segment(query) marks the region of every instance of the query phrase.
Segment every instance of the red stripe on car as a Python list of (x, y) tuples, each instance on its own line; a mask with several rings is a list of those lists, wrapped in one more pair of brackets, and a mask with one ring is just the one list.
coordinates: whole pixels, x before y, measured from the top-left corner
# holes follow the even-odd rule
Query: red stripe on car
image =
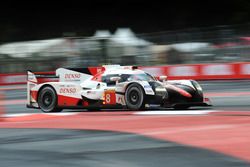
[(172, 85), (168, 85), (168, 89), (169, 88), (176, 91), (182, 95), (186, 97), (192, 98), (191, 97), (193, 96), (191, 94), (184, 90), (176, 86)]

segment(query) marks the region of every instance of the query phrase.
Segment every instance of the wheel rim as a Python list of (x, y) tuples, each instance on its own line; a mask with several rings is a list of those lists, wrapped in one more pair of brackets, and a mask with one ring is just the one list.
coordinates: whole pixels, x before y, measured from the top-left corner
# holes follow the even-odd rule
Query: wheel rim
[(131, 104), (132, 103), (134, 105), (138, 103), (139, 99), (139, 95), (138, 91), (134, 90), (133, 89), (130, 93), (130, 94), (129, 98), (130, 96), (129, 100)]
[(42, 100), (43, 103), (45, 107), (49, 107), (52, 103), (53, 99), (52, 101), (52, 97), (51, 93), (47, 92), (46, 92), (43, 97)]

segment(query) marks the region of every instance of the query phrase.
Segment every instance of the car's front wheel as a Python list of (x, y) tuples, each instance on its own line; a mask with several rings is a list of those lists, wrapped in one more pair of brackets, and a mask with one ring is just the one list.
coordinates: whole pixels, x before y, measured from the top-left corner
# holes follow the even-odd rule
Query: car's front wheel
[(126, 88), (125, 96), (126, 104), (128, 109), (135, 110), (139, 110), (144, 108), (145, 106), (144, 99), (145, 101), (145, 94), (143, 89), (139, 84), (135, 83), (134, 83), (130, 85), (129, 85), (127, 89)]
[(42, 111), (47, 113), (50, 112), (59, 112), (63, 110), (59, 108), (57, 108), (57, 95), (55, 91), (52, 87), (48, 86), (47, 86), (43, 88), (42, 89), (39, 93), (38, 98), (38, 104), (40, 108)]

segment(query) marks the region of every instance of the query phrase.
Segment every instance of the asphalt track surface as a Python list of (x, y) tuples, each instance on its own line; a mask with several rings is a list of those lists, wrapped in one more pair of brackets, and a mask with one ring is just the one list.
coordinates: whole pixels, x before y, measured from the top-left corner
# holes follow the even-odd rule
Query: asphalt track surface
[[(98, 119), (107, 119), (105, 123), (95, 119), (100, 113), (96, 112), (92, 117), (88, 117), (89, 121), (81, 117), (78, 123), (80, 127), (82, 122), (86, 121), (84, 127), (79, 128), (72, 125), (78, 120), (62, 120), (59, 118), (45, 118), (46, 122), (41, 119), (28, 118), (7, 122), (0, 122), (0, 158), (1, 166), (109, 166), (169, 166), (173, 167), (194, 166), (209, 166), (222, 167), (233, 166), (237, 167), (246, 166), (250, 166), (249, 141), (249, 115), (235, 117), (225, 116), (217, 116), (206, 117), (209, 123), (203, 126), (202, 122), (203, 116), (200, 117), (193, 115), (186, 117), (178, 116), (171, 122), (172, 117), (161, 118), (161, 116), (153, 116), (155, 123), (152, 123), (152, 127), (157, 123), (157, 130), (167, 128), (171, 134), (169, 138), (161, 137), (156, 139), (154, 135), (144, 135), (147, 127), (151, 127), (148, 123), (135, 122), (138, 124), (134, 125), (133, 120), (139, 121), (148, 117), (134, 116), (130, 118), (123, 114), (118, 118), (113, 110), (110, 117), (104, 115)], [(213, 108), (198, 108), (198, 110), (218, 110), (230, 112), (244, 111), (248, 113), (250, 110), (250, 80), (235, 80), (233, 81), (200, 81), (206, 95), (212, 100)], [(26, 109), (24, 102), (26, 95), (25, 90), (4, 90), (4, 100), (5, 104), (0, 104), (5, 110), (6, 114), (37, 113), (41, 113), (41, 111), (32, 109)], [(122, 127), (107, 123), (109, 119), (115, 121), (119, 125), (119, 120), (124, 121), (128, 119)], [(133, 130), (133, 126), (139, 126), (142, 133)], [(107, 129), (112, 131), (100, 131), (102, 126), (106, 127), (113, 126)], [(228, 145), (215, 145), (224, 140)], [(238, 147), (234, 143), (238, 143), (241, 150), (234, 150)], [(85, 116), (94, 113), (83, 112)], [(192, 126), (185, 130), (185, 124)], [(171, 127), (176, 124), (181, 125), (181, 127)], [(64, 112), (74, 113), (70, 109)], [(241, 128), (240, 122), (246, 123)], [(92, 125), (92, 122), (99, 123), (98, 125)], [(165, 118), (170, 121), (167, 125)], [(27, 129), (28, 126), (35, 129)], [(245, 156), (240, 156), (245, 152)], [(196, 125), (197, 121), (201, 124)], [(229, 148), (231, 144), (233, 148)], [(189, 122), (184, 122), (189, 119)], [(60, 129), (54, 129), (60, 127)]]
[(55, 167), (73, 167), (77, 166), (92, 167), (115, 167), (119, 166), (128, 167), (159, 167), (164, 166), (177, 167), (181, 166), (190, 167), (209, 167), (213, 166), (224, 167), (248, 167), (250, 164), (222, 154), (212, 152), (202, 149), (189, 147), (171, 142), (163, 141), (150, 138), (133, 134), (102, 131), (65, 130), (54, 130), (42, 129), (38, 130), (30, 129), (0, 129), (0, 158), (1, 166), (5, 167), (10, 166), (28, 167), (31, 166), (42, 167), (46, 166)]

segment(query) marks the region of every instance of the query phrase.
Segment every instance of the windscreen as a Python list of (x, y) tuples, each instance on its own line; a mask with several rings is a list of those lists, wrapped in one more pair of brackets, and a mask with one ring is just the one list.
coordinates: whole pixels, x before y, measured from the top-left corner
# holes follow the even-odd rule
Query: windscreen
[(134, 81), (134, 80), (141, 81), (153, 81), (155, 80), (154, 77), (153, 78), (150, 74), (146, 73), (142, 73), (138, 74), (122, 74), (121, 77), (121, 81), (119, 82)]

